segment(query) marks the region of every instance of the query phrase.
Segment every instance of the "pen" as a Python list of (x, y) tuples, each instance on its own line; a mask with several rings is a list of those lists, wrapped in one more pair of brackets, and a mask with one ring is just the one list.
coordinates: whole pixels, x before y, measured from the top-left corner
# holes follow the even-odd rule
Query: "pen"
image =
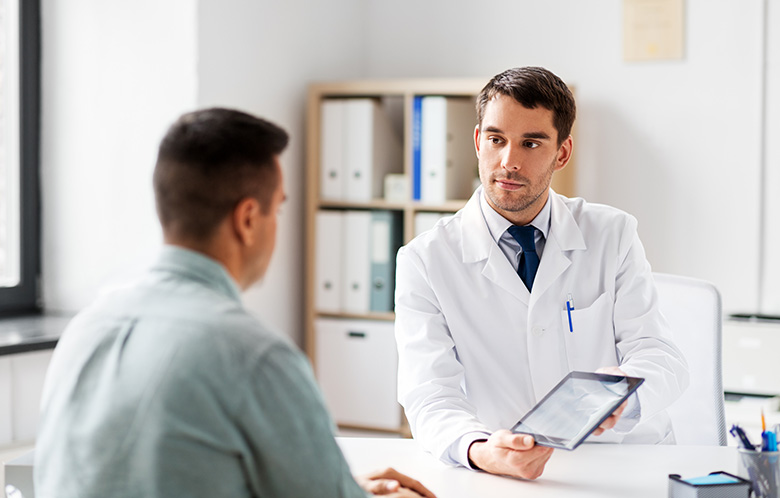
[(574, 310), (572, 295), (569, 292), (568, 297), (566, 304), (570, 332), (574, 333), (573, 332), (573, 328), (571, 312), (572, 311)]
[(772, 452), (777, 451), (777, 439), (775, 431), (766, 431), (766, 422), (764, 413), (762, 408), (761, 412), (762, 430), (762, 451), (770, 451)]
[(755, 450), (755, 447), (750, 441), (742, 428), (736, 425), (732, 425), (732, 427), (729, 432), (738, 439), (739, 446), (744, 449)]
[(767, 431), (762, 434), (762, 451), (777, 452), (777, 441), (775, 433), (771, 431)]

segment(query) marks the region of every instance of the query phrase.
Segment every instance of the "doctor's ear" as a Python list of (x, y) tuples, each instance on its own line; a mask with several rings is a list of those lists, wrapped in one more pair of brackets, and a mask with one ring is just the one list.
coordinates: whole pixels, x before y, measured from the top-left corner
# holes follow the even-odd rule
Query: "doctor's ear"
[(479, 125), (478, 123), (475, 127), (474, 132), (474, 139), (475, 151), (478, 158), (479, 156), (479, 146), (480, 130)]
[(563, 169), (571, 159), (573, 150), (573, 139), (571, 135), (560, 145), (557, 153), (555, 171)]

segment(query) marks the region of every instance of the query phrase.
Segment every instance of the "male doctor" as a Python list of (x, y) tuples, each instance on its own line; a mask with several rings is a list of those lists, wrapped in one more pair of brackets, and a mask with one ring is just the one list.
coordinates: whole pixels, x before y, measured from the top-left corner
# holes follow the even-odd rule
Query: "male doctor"
[(666, 409), (688, 386), (687, 364), (672, 340), (668, 324), (660, 312), (657, 293), (633, 217), (614, 208), (560, 195), (549, 189), (553, 173), (564, 168), (572, 156), (573, 142), (570, 132), (575, 118), (575, 100), (563, 81), (544, 68), (527, 67), (508, 70), (494, 77), (479, 94), (474, 138), (481, 184), (465, 207), (398, 251), (395, 329), (399, 352), (399, 401), (404, 407), (414, 435), (429, 452), (448, 463), (494, 473), (533, 479), (540, 476), (553, 450), (535, 445), (532, 437), (507, 431), (571, 370), (602, 372), (646, 378), (644, 385), (594, 433), (593, 441), (673, 444), (675, 439)]

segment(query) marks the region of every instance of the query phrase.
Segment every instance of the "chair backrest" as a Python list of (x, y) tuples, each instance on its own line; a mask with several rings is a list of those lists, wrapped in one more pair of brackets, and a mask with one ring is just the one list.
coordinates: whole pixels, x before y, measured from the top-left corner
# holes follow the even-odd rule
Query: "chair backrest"
[(726, 445), (726, 436), (722, 374), (722, 316), (721, 297), (716, 287), (707, 281), (673, 275), (654, 273), (654, 278), (659, 295), (661, 311), (670, 324), (675, 342), (686, 358), (690, 374), (690, 385), (680, 398), (668, 408), (677, 443), (683, 445)]

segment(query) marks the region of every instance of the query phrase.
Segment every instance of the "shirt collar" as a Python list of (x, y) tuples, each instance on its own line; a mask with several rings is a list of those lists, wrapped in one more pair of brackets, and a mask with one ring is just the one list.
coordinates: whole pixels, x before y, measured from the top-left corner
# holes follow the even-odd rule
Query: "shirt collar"
[[(486, 194), (483, 190), (480, 200), (480, 206), (489, 231), (493, 239), (497, 243), (512, 223), (492, 208), (486, 198)], [(543, 207), (530, 224), (540, 231), (546, 241), (549, 232), (551, 216), (550, 199), (549, 195)]]
[(174, 273), (186, 278), (200, 281), (209, 287), (234, 300), (240, 302), (241, 291), (237, 284), (222, 264), (202, 253), (178, 246), (165, 245), (151, 271), (162, 271)]

